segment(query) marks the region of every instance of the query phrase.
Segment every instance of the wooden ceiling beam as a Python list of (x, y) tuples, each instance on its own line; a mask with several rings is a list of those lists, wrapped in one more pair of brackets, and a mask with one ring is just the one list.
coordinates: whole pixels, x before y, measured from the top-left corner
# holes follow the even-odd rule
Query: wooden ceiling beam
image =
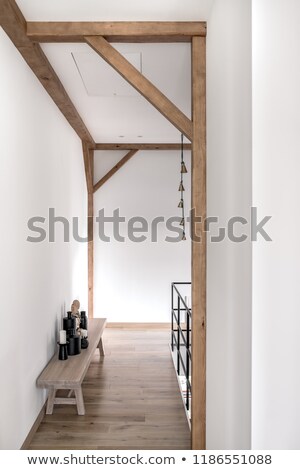
[(94, 193), (107, 181), (124, 165), (136, 154), (138, 150), (130, 150), (111, 170), (94, 185)]
[[(104, 151), (113, 150), (181, 150), (181, 143), (95, 143), (95, 150), (106, 150)], [(182, 145), (184, 150), (191, 150), (192, 146), (191, 144), (186, 143)]]
[(159, 90), (143, 75), (121, 54), (110, 44), (102, 37), (94, 36), (85, 38), (87, 43), (132, 86), (148, 101), (167, 119), (182, 133), (192, 142), (192, 121), (178, 108)]
[(206, 36), (206, 22), (27, 22), (27, 36), (32, 40), (38, 42), (85, 42), (85, 36), (103, 36), (108, 42), (135, 42), (139, 43), (146, 42), (191, 42), (192, 36)]
[(55, 72), (41, 48), (39, 44), (34, 43), (28, 39), (26, 32), (26, 21), (18, 6), (14, 0), (0, 0), (0, 25), (14, 44), (24, 59), (45, 89), (58, 107), (69, 123), (81, 139), (88, 142), (94, 146), (94, 141), (71, 100)]

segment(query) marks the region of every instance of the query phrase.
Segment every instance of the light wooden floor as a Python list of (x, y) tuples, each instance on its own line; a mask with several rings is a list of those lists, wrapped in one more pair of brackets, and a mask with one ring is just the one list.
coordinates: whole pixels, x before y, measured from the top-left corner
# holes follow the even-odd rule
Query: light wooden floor
[(75, 406), (55, 405), (53, 415), (45, 416), (31, 443), (30, 449), (167, 449), (190, 449), (190, 433), (186, 418), (168, 345), (169, 334), (167, 330), (150, 330), (144, 331), (134, 330), (106, 329), (104, 335), (104, 343), (106, 350), (106, 357), (99, 359), (98, 351), (96, 352), (83, 384), (83, 392), (86, 408), (86, 416), (77, 416)]

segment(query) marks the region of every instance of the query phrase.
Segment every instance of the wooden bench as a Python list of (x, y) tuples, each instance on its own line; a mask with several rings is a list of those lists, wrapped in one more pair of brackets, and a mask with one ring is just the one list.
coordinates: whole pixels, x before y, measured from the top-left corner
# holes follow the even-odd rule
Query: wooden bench
[[(88, 327), (88, 335), (89, 345), (87, 349), (83, 349), (79, 355), (73, 356), (69, 356), (67, 360), (63, 361), (58, 359), (58, 350), (37, 379), (37, 386), (41, 388), (45, 388), (49, 389), (49, 393), (47, 403), (46, 414), (52, 414), (54, 405), (59, 404), (77, 405), (77, 409), (78, 415), (85, 415), (85, 409), (81, 385), (87, 371), (96, 348), (99, 348), (100, 355), (104, 357), (104, 351), (102, 339), (102, 335), (106, 324), (106, 319), (89, 319)], [(67, 397), (56, 397), (56, 392), (61, 389), (66, 389), (70, 391)], [(75, 397), (72, 396), (74, 390)]]

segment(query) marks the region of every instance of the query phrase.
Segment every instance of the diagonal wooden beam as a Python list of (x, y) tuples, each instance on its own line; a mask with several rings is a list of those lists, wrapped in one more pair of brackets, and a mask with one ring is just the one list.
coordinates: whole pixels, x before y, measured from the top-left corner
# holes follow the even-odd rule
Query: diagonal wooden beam
[[(95, 150), (181, 150), (181, 144), (179, 143), (95, 143)], [(184, 150), (191, 150), (192, 147), (191, 144), (184, 144), (183, 147)]]
[(38, 79), (80, 138), (94, 145), (94, 141), (71, 100), (55, 72), (41, 48), (39, 44), (34, 43), (26, 36), (26, 22), (22, 13), (14, 0), (0, 0), (0, 24)]
[(138, 150), (131, 150), (103, 177), (94, 185), (94, 192), (95, 192), (109, 179), (124, 165), (136, 154)]
[(192, 139), (192, 121), (181, 111), (162, 93), (110, 44), (102, 37), (85, 37), (87, 43), (109, 64), (130, 84), (143, 96), (182, 133), (191, 141)]
[(190, 42), (193, 36), (206, 36), (206, 22), (28, 22), (27, 27), (27, 34), (30, 39), (37, 42), (84, 42), (84, 37), (89, 36), (102, 36), (110, 42)]

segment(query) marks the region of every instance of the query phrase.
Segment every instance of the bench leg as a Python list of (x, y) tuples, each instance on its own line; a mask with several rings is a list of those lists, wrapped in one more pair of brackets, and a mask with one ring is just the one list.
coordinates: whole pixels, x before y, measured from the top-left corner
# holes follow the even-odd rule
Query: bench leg
[(56, 389), (50, 389), (49, 392), (47, 403), (46, 414), (53, 414), (53, 409), (56, 392)]
[(72, 388), (70, 391), (69, 389), (68, 398), (70, 398), (73, 394), (74, 390)]
[(102, 338), (101, 337), (98, 345), (98, 346), (100, 354), (100, 356), (105, 356), (105, 352)]
[(81, 387), (79, 388), (74, 390), (75, 394), (78, 415), (85, 415), (85, 409), (83, 397), (82, 391)]

